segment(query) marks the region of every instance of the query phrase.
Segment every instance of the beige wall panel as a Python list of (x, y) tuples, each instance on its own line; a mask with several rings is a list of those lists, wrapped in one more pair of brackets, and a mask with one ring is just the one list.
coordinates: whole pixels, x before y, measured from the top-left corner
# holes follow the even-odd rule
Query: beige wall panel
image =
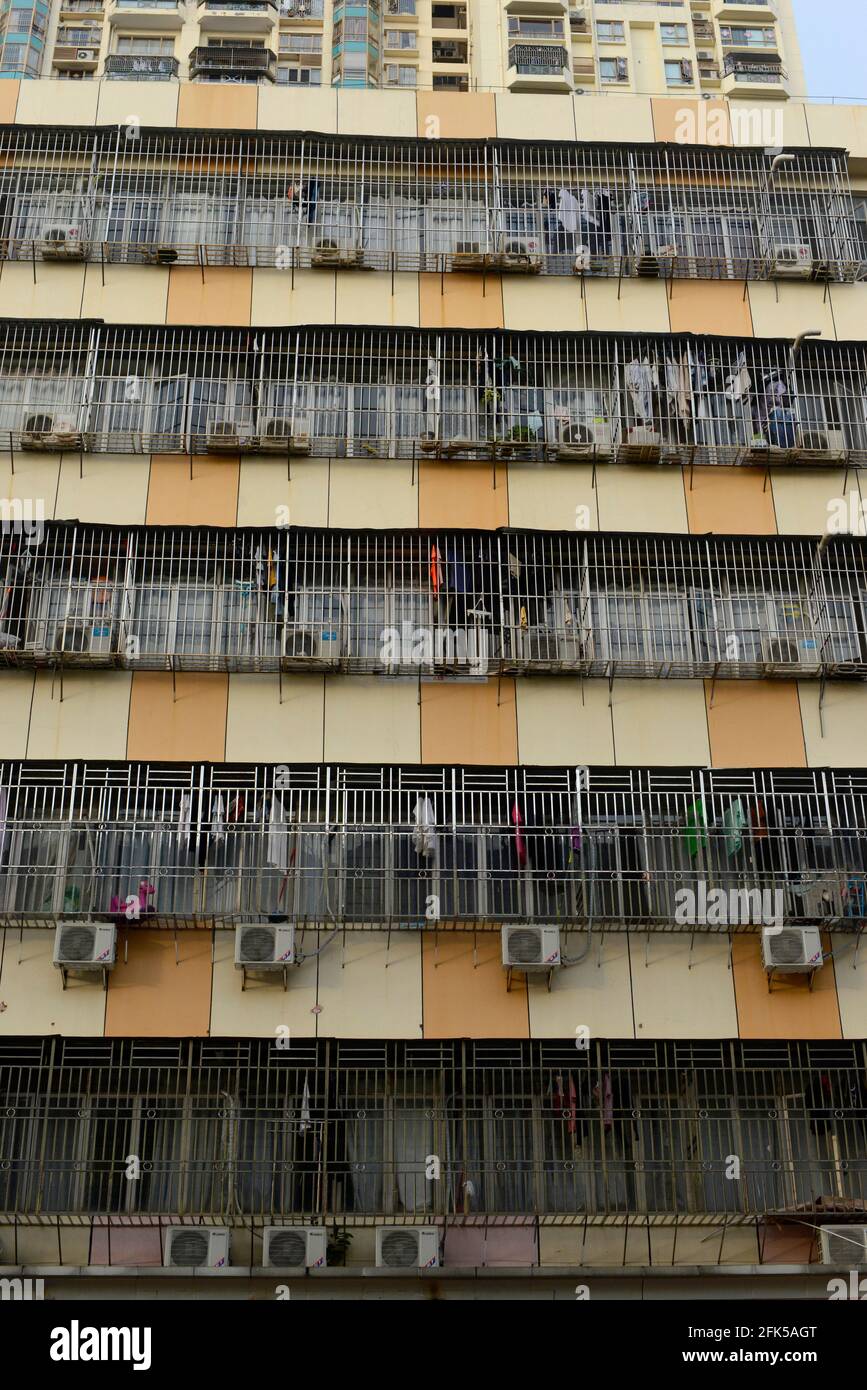
[(637, 933), (629, 937), (630, 945), (636, 1036), (645, 1039), (678, 1038), (732, 1038), (738, 1035), (733, 975), (729, 963), (729, 942), (726, 936), (696, 935), (690, 952), (690, 933), (679, 932), (670, 935)]
[(541, 676), (516, 682), (519, 760), (523, 765), (570, 764), (610, 764), (615, 760), (611, 711), (608, 704), (608, 684), (602, 680), (589, 680), (582, 682), (577, 679)]
[(529, 1036), (528, 998), (525, 980), (514, 978), (511, 991), (506, 989), (506, 973), (502, 966), (500, 931), (487, 930), (476, 934), (469, 932), (424, 932), (423, 937), (423, 993), (425, 1038), (525, 1038)]
[(35, 677), (32, 672), (20, 671), (8, 671), (3, 673), (0, 688), (0, 758), (26, 758)]
[(225, 752), (228, 676), (215, 673), (177, 673), (174, 686), (169, 672), (138, 672), (133, 676), (129, 710), (129, 726), (126, 757), (132, 759), (224, 761)]
[(135, 928), (118, 932), (117, 964), (109, 979), (106, 1013), (105, 1037), (187, 1037), (206, 1036), (209, 1028), (212, 969), (212, 932), (207, 930), (162, 931)]
[(421, 761), (425, 763), (459, 763), (501, 765), (513, 765), (518, 759), (515, 680), (504, 678), (500, 683), (495, 679), (481, 684), (459, 683), (423, 683), (421, 687)]
[(424, 461), (418, 464), (418, 506), (419, 524), (422, 528), (457, 527), (492, 529), (509, 524), (508, 466), (500, 464), (496, 470), (496, 484), (492, 463), (453, 463)]
[[(772, 486), (777, 525), (780, 534), (818, 536), (826, 531), (830, 517), (829, 502), (846, 496), (843, 491), (844, 475), (842, 469), (798, 469), (794, 471), (776, 469), (772, 475)], [(855, 493), (855, 507), (860, 507), (857, 470), (850, 470), (847, 483), (847, 493)]]
[[(89, 1224), (83, 1227), (46, 1226), (41, 1228), (19, 1226), (17, 1236), (17, 1253), (20, 1263), (32, 1265), (53, 1265), (66, 1264), (79, 1267), (88, 1265), (91, 1239), (91, 1228)], [(12, 1235), (10, 1231), (8, 1245), (12, 1246)]]
[[(827, 962), (815, 976), (811, 992), (804, 976), (775, 977), (772, 991), (768, 992), (766, 972), (763, 967), (760, 940), (757, 934), (735, 936), (733, 944), (733, 963), (740, 1038), (817, 1039), (839, 1039), (842, 1035), (833, 962)], [(823, 933), (823, 949), (830, 952), (831, 938)]]
[(805, 147), (811, 144), (804, 104), (794, 102), (783, 102), (765, 103), (761, 101), (732, 101), (730, 105), (732, 142), (736, 146), (786, 146)]
[(678, 467), (603, 466), (597, 469), (596, 479), (598, 494), (598, 524), (601, 529), (619, 531), (679, 533), (689, 531), (682, 473)]
[(752, 337), (752, 323), (749, 302), (744, 296), (742, 284), (722, 281), (694, 281), (675, 279), (672, 284), (669, 299), (669, 310), (671, 330), (676, 333), (684, 332), (743, 337)]
[(258, 111), (257, 124), (259, 130), (282, 130), (295, 131), (308, 130), (333, 134), (337, 129), (337, 89), (327, 88), (306, 88), (297, 94), (283, 86), (277, 87), (262, 85), (258, 91)]
[(842, 341), (863, 341), (867, 330), (867, 287), (862, 283), (855, 285), (835, 285), (830, 288), (830, 296), (837, 338)]
[(335, 297), (336, 272), (326, 270), (295, 270), (293, 288), (291, 271), (287, 269), (257, 268), (252, 271), (251, 323), (255, 326), (287, 326), (305, 324), (333, 324), (336, 320)]
[(72, 82), (52, 80), (30, 80), (22, 82), (16, 112), (16, 121), (20, 124), (42, 124), (63, 126), (90, 125), (94, 124), (96, 116), (99, 82)]
[[(237, 509), (237, 525), (242, 526), (285, 524), (285, 514), (282, 509), (288, 506), (289, 525), (326, 526), (328, 521), (329, 479), (330, 465), (327, 459), (293, 458), (287, 470), (287, 461), (275, 458), (261, 459), (241, 457)], [(291, 469), (291, 480), (286, 476)]]
[(52, 699), (52, 672), (41, 671), (36, 674), (30, 723), (27, 756), (33, 759), (78, 758), (123, 759), (126, 755), (127, 729), (129, 713), (131, 675), (127, 672), (95, 671), (68, 671), (64, 674), (62, 701), (60, 677), (55, 678)]
[(0, 85), (0, 123), (6, 124), (14, 123), (16, 116), (16, 111), (21, 83), (15, 80), (4, 80)]
[[(587, 957), (573, 966), (562, 968), (554, 974), (550, 994), (542, 981), (531, 981), (528, 993), (531, 1038), (575, 1039), (578, 1027), (588, 1027), (591, 1037), (632, 1038), (634, 1031), (628, 939), (625, 933), (611, 933), (605, 937), (595, 932)], [(579, 957), (586, 947), (586, 934), (571, 931), (562, 938), (563, 949), (570, 957)]]
[(4, 262), (0, 271), (0, 299), (5, 317), (18, 318), (67, 318), (78, 319), (81, 315), (85, 267), (81, 264), (53, 264), (39, 261), (37, 265), (35, 284), (31, 265), (24, 262)]
[(225, 758), (230, 762), (269, 762), (320, 761), (324, 756), (324, 675), (285, 674), (283, 678), (282, 699), (280, 704), (278, 677), (275, 673), (266, 675), (233, 674), (229, 678)]
[(699, 681), (664, 681), (615, 679), (613, 687), (613, 719), (616, 762), (620, 765), (630, 764), (671, 766), (708, 765), (709, 749), (703, 686)]
[(38, 522), (40, 505), (45, 519), (54, 518), (62, 454), (30, 454), (19, 451), (14, 456), (14, 471), (10, 455), (7, 451), (0, 453), (0, 485), (3, 497), (9, 501), (19, 501), (30, 506), (31, 511), (22, 513), (23, 518)]
[(587, 328), (587, 298), (581, 294), (581, 278), (520, 276), (504, 275), (502, 281), (504, 327), (514, 330), (540, 330), (579, 332)]
[(323, 1011), (318, 1018), (319, 1037), (418, 1039), (422, 1037), (422, 956), (421, 935), (410, 931), (381, 932), (343, 931), (319, 956), (318, 1003)]
[(136, 117), (141, 127), (174, 127), (176, 123), (180, 87), (177, 83), (148, 81), (131, 84), (115, 81), (105, 81), (95, 84), (99, 87), (96, 120), (99, 125), (129, 125), (132, 117)]
[(820, 687), (817, 681), (797, 683), (808, 767), (867, 767), (867, 685), (861, 682), (849, 683), (830, 681), (825, 684), (821, 721), (819, 710)]
[(617, 279), (590, 279), (585, 281), (586, 311), (587, 315), (586, 326), (591, 330), (611, 332), (669, 332), (669, 316), (666, 286), (660, 281), (623, 281), (619, 298)]
[(711, 682), (705, 682), (712, 767), (804, 767), (806, 762), (798, 688), (795, 682), (753, 680), (722, 680), (716, 683), (711, 704)]
[[(279, 1038), (288, 1036), (290, 1050), (293, 1038), (316, 1036), (316, 1016), (312, 1011), (316, 1003), (318, 960), (314, 956), (300, 966), (290, 968), (288, 988), (284, 991), (276, 976), (248, 978), (246, 990), (242, 990), (242, 973), (234, 967), (235, 931), (218, 929), (214, 934), (214, 955), (210, 1023), (210, 1036), (245, 1037), (274, 1037), (276, 1046)], [(319, 933), (309, 931), (296, 935), (296, 944), (300, 950), (312, 953), (317, 948)], [(289, 1028), (288, 1035), (277, 1031), (282, 1028)], [(336, 944), (328, 949), (335, 950)]]
[(112, 265), (105, 266), (105, 283), (103, 287), (101, 268), (95, 264), (88, 264), (86, 268), (81, 313), (83, 317), (103, 319), (107, 322), (132, 323), (165, 323), (170, 272), (168, 267)]
[[(340, 89), (337, 93), (337, 131), (342, 134), (413, 138), (417, 135), (416, 94), (410, 91), (388, 90), (383, 91)], [(301, 128), (312, 129), (308, 123)]]
[(139, 524), (145, 522), (150, 468), (149, 460), (128, 456), (130, 455), (86, 454), (83, 463), (83, 477), (81, 477), (79, 456), (66, 454), (62, 458), (55, 514), (57, 518), (77, 519), (90, 522), (112, 524)]
[(191, 467), (189, 458), (153, 455), (151, 463), (146, 520), (149, 525), (211, 525), (232, 526), (236, 524), (239, 475), (238, 457), (215, 460), (195, 456)]
[(438, 274), (426, 272), (419, 275), (419, 324), (428, 328), (503, 328), (502, 277), (476, 275), (451, 272), (442, 277)]
[(825, 303), (823, 287), (814, 284), (778, 282), (774, 283), (750, 283), (748, 292), (755, 337), (792, 338), (809, 329), (820, 330), (822, 338), (834, 339), (836, 335), (830, 295)]
[(419, 326), (419, 278), (417, 273), (399, 272), (393, 276), (384, 272), (337, 271), (336, 276), (336, 323), (385, 326)]
[(843, 1038), (863, 1040), (867, 1035), (867, 962), (862, 951), (857, 950), (858, 938), (836, 932), (831, 939), (834, 956), (834, 971)]
[(375, 677), (338, 677), (328, 677), (325, 683), (325, 761), (418, 763), (420, 748), (418, 686), (414, 681), (390, 681)]
[(54, 929), (20, 931), (8, 927), (2, 934), (2, 962), (0, 966), (0, 1031), (3, 1035), (51, 1035), (102, 1037), (104, 1027), (106, 994), (99, 979), (69, 978), (67, 989), (63, 989), (60, 971), (53, 966)]
[(257, 101), (258, 89), (257, 85), (203, 84), (183, 82), (179, 90), (177, 122), (178, 127), (225, 130), (255, 129), (257, 120)]
[(765, 475), (762, 470), (714, 465), (683, 471), (683, 485), (690, 531), (695, 534), (715, 533), (724, 535), (751, 534), (776, 534), (774, 495), (769, 481), (765, 487)]
[(589, 95), (573, 97), (577, 138), (581, 141), (651, 141), (656, 140), (651, 103), (647, 98), (620, 94), (614, 99), (607, 95)]
[(373, 461), (334, 459), (330, 469), (329, 510), (328, 524), (332, 527), (378, 527), (418, 527), (419, 503), (418, 472), (413, 483), (411, 462), (391, 460)]
[(495, 98), (497, 132), (498, 138), (528, 141), (541, 140), (554, 140), (573, 141), (577, 138), (574, 106), (572, 102), (564, 101), (561, 95), (534, 93), (528, 104), (525, 94), (507, 93), (498, 93)]
[(170, 268), (168, 292), (166, 303), (166, 323), (182, 325), (249, 325), (251, 321), (252, 270), (232, 267), (206, 267), (203, 279), (199, 268), (190, 266), (175, 267)]
[(811, 103), (805, 107), (811, 145), (821, 147), (844, 148), (848, 150), (851, 158), (861, 161), (867, 160), (867, 107), (856, 105), (831, 105)]
[(619, 1267), (632, 1265), (643, 1266), (648, 1264), (650, 1257), (650, 1235), (647, 1227), (639, 1224), (631, 1228), (619, 1229), (588, 1227), (581, 1235), (580, 1243), (576, 1243), (579, 1264), (591, 1266)]
[(598, 490), (592, 487), (593, 472), (591, 464), (563, 464), (545, 471), (543, 486), (538, 465), (514, 462), (509, 464), (509, 524), (517, 527), (555, 530), (598, 529)]
[(718, 99), (707, 101), (678, 96), (651, 99), (654, 133), (656, 141), (666, 142), (726, 145), (731, 144), (731, 131), (726, 100)]
[(492, 137), (497, 135), (495, 99), (492, 94), (458, 93), (439, 91), (418, 91), (417, 96), (417, 135), (434, 139), (470, 139)]

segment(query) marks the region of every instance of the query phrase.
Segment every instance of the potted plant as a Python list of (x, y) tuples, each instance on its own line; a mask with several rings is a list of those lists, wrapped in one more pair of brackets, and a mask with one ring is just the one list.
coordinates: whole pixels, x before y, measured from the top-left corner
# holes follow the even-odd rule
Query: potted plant
[(326, 1252), (326, 1262), (328, 1267), (340, 1267), (345, 1266), (347, 1257), (354, 1235), (344, 1226), (339, 1228), (335, 1221), (328, 1238)]

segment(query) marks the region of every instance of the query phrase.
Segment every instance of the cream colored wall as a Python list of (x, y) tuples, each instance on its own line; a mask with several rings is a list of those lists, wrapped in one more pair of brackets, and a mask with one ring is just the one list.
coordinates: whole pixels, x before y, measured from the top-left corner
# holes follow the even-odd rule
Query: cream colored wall
[(687, 932), (673, 934), (635, 933), (629, 935), (635, 1032), (637, 1038), (733, 1038), (738, 1033), (734, 983), (729, 958), (729, 943), (726, 936), (697, 936), (692, 940)]
[(0, 265), (0, 300), (5, 318), (41, 318), (78, 319), (82, 314), (82, 306), (85, 269), (83, 264), (66, 265), (37, 262), (35, 282), (32, 265), (24, 262), (3, 261)]
[(179, 84), (171, 82), (150, 82), (132, 83), (113, 81), (103, 81), (95, 84), (98, 88), (98, 101), (96, 113), (96, 124), (114, 124), (129, 125), (131, 116), (135, 118), (141, 127), (172, 127), (176, 123), (178, 104)]
[(834, 339), (836, 335), (830, 295), (826, 301), (822, 287), (810, 284), (751, 282), (747, 288), (755, 336), (793, 338), (808, 330), (819, 330), (823, 338)]
[(685, 532), (689, 530), (682, 472), (677, 467), (603, 466), (597, 469), (598, 523), (601, 530), (645, 532)]
[(0, 1011), (0, 1035), (55, 1035), (99, 1037), (103, 1034), (106, 1004), (106, 994), (100, 982), (78, 977), (69, 977), (67, 988), (63, 989), (60, 971), (53, 966), (54, 930), (5, 928), (0, 935), (0, 1000), (4, 1006)]
[(328, 524), (333, 527), (361, 528), (417, 527), (419, 514), (418, 469), (413, 470), (411, 461), (363, 462), (359, 460), (335, 459), (330, 466), (329, 511)]
[(609, 706), (608, 683), (600, 680), (581, 681), (569, 678), (540, 676), (518, 681), (516, 687), (519, 760), (527, 766), (552, 764), (606, 764), (615, 762), (612, 712)]
[(277, 673), (270, 675), (230, 675), (229, 680), (227, 712), (226, 761), (279, 762), (314, 762), (324, 759), (324, 676), (299, 674), (283, 676), (282, 703)]
[(89, 522), (111, 524), (141, 524), (145, 522), (150, 468), (148, 460), (125, 455), (87, 454), (81, 462), (78, 455), (64, 454), (62, 458), (54, 515), (59, 519), (85, 519)]
[(32, 672), (10, 670), (0, 672), (0, 740), (0, 758), (21, 758), (26, 757), (35, 676)]
[(317, 1002), (318, 958), (314, 955), (319, 943), (319, 933), (315, 931), (300, 932), (296, 943), (299, 951), (310, 955), (306, 963), (291, 969), (288, 988), (284, 990), (274, 977), (249, 977), (246, 989), (242, 991), (242, 973), (234, 967), (235, 935), (233, 930), (215, 931), (214, 936), (210, 1032), (212, 1036), (241, 1037), (273, 1037), (275, 1047), (285, 1038), (291, 1050), (292, 1038), (316, 1037), (317, 1015), (312, 1012)]
[(325, 679), (325, 761), (412, 763), (420, 761), (420, 726), (418, 684), (406, 679), (387, 681), (373, 677), (335, 677)]
[(520, 527), (555, 530), (598, 529), (599, 492), (593, 485), (593, 470), (590, 464), (563, 464), (546, 471), (544, 486), (540, 486), (540, 472), (538, 465), (513, 463), (508, 468), (509, 524)]
[[(588, 94), (573, 97), (577, 138), (581, 141), (619, 141), (636, 142), (651, 141), (655, 140), (651, 102), (645, 97), (631, 96), (624, 93), (613, 96)], [(514, 94), (512, 100), (519, 100), (518, 96)]]
[(365, 931), (341, 933), (327, 945), (319, 958), (319, 977), (317, 1002), (322, 1011), (318, 1018), (319, 1036), (358, 1038), (419, 1038), (423, 1037), (422, 964), (420, 935), (405, 931), (386, 932)]
[(130, 323), (165, 323), (166, 317), (170, 272), (167, 267), (108, 264), (103, 268), (98, 264), (87, 264), (81, 301), (81, 317), (100, 318), (107, 322)]
[(844, 471), (840, 469), (799, 469), (795, 471), (777, 470), (772, 474), (773, 499), (779, 534), (818, 536), (827, 530), (830, 516), (829, 503), (859, 489), (859, 470), (850, 470), (844, 495)]
[[(591, 940), (589, 954), (576, 965), (557, 971), (553, 977), (550, 993), (541, 982), (531, 982), (528, 992), (530, 1027), (530, 1036), (538, 1038), (578, 1038), (577, 1028), (588, 1028), (591, 1038), (606, 1037), (633, 1038), (634, 1031), (629, 945), (626, 933), (610, 933), (606, 937), (597, 931)], [(586, 933), (571, 932), (565, 940), (564, 950), (572, 959), (582, 956), (587, 946)]]
[(330, 461), (322, 458), (293, 458), (287, 467), (287, 461), (274, 459), (262, 460), (242, 457), (239, 472), (237, 515), (239, 526), (285, 524), (294, 525), (325, 526), (328, 522)]
[(36, 673), (26, 756), (32, 759), (122, 759), (126, 758), (131, 679), (130, 673), (106, 671), (68, 671), (63, 674), (61, 700), (61, 679), (47, 670)]
[(654, 765), (658, 766), (709, 765), (710, 757), (703, 683), (699, 681), (662, 681), (617, 679), (613, 683), (612, 703), (615, 755), (617, 764)]
[[(867, 687), (862, 683), (828, 681), (823, 689), (815, 682), (798, 682), (800, 711), (806, 751), (807, 765), (813, 767), (863, 767), (867, 762)], [(821, 719), (819, 709), (820, 692), (823, 696)]]

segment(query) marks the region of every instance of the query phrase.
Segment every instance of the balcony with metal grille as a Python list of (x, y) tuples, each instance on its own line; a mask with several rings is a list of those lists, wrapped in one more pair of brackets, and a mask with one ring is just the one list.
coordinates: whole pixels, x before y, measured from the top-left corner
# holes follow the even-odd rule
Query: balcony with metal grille
[(199, 26), (204, 35), (209, 32), (231, 35), (240, 35), (256, 33), (270, 33), (278, 21), (278, 8), (274, 0), (199, 0), (198, 9)]
[(555, 44), (525, 44), (510, 44), (508, 55), (507, 86), (510, 91), (567, 92), (573, 90), (571, 63), (571, 54), (565, 47)]
[[(6, 198), (0, 232), (6, 259), (57, 259), (61, 251), (44, 230), (63, 223), (84, 229), (75, 244), (76, 259), (226, 265), (339, 268), (660, 278), (854, 280), (865, 274), (864, 226), (856, 218), (844, 150), (797, 149), (770, 174), (770, 155), (755, 147), (539, 143), (424, 141), (269, 133), (167, 132), (141, 128), (136, 142), (123, 139), (123, 127), (93, 128), (0, 127)], [(154, 60), (111, 56), (105, 69), (110, 77), (145, 72)]]
[(157, 33), (178, 32), (183, 25), (184, 7), (180, 0), (113, 0), (109, 12), (109, 22), (114, 28), (121, 27), (124, 33), (135, 33), (150, 32)]
[[(585, 935), (613, 931), (759, 934), (768, 923), (859, 936), (867, 919), (867, 774), (865, 770), (497, 767), (96, 763), (78, 762), (0, 762), (6, 817), (0, 869), (0, 924), (49, 929), (62, 920), (162, 928), (291, 921), (298, 929), (500, 931), (503, 924), (542, 924)], [(708, 907), (720, 893), (731, 906), (723, 913)], [(694, 906), (683, 912), (684, 892)]]
[(198, 46), (190, 51), (190, 79), (242, 82), (275, 81), (277, 73), (277, 55), (266, 48), (219, 46)]
[(104, 74), (107, 79), (133, 81), (167, 81), (178, 77), (179, 61), (173, 57), (149, 55), (120, 55), (114, 54), (106, 56)]
[(743, 95), (752, 93), (765, 96), (787, 96), (786, 86), (788, 74), (780, 59), (770, 56), (761, 59), (757, 54), (746, 53), (738, 54), (728, 53), (723, 58), (723, 78), (722, 89), (724, 95)]
[(654, 536), (503, 531), (378, 532), (115, 527), (53, 522), (27, 515), (22, 504), (17, 513), (9, 504), (0, 541), (0, 663), (13, 667), (245, 672), (316, 671), (463, 680), (538, 673), (609, 679), (867, 679), (867, 542), (838, 535), (820, 550), (815, 539)]

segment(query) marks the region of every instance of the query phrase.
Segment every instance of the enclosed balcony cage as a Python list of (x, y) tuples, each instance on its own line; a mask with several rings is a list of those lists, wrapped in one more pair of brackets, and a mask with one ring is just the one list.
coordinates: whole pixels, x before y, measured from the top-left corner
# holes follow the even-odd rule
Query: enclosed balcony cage
[[(0, 240), (6, 258), (31, 260), (43, 257), (53, 229), (75, 227), (88, 260), (151, 263), (160, 251), (180, 264), (274, 266), (283, 269), (328, 265), (322, 251), (343, 251), (357, 268), (397, 271), (501, 271), (580, 275), (749, 279), (794, 278), (847, 282), (863, 277), (867, 260), (863, 219), (857, 218), (844, 150), (790, 148), (782, 160), (758, 147), (644, 144), (386, 139), (295, 133), (159, 130), (132, 124), (100, 128), (9, 126), (0, 131)], [(276, 78), (276, 56), (264, 50), (208, 46), (193, 49), (190, 69), (200, 78)], [(139, 75), (136, 64), (174, 61), (108, 58), (109, 76)]]
[[(867, 916), (867, 771), (654, 769), (100, 763), (7, 762), (0, 765), (4, 833), (0, 869), (0, 923), (51, 928), (60, 920), (90, 920), (135, 927), (287, 921), (312, 934), (300, 957), (338, 928), (498, 930), (502, 923), (542, 923), (585, 934), (613, 931), (757, 932), (772, 914), (774, 925), (806, 925), (857, 936)], [(714, 890), (739, 897), (725, 920), (689, 906), (684, 889), (698, 905)]]
[[(0, 1049), (0, 1220), (5, 1248), (16, 1261), (18, 1226), (45, 1224), (99, 1226), (106, 1265), (111, 1262), (113, 1227), (158, 1225), (179, 1217), (253, 1229), (252, 1265), (262, 1264), (260, 1225), (342, 1221), (352, 1226), (437, 1224), (448, 1264), (450, 1229), (480, 1224), (526, 1228), (524, 1264), (535, 1263), (538, 1225), (755, 1225), (760, 1249), (762, 1224), (786, 1219), (809, 1235), (825, 1222), (864, 1222), (867, 1209), (867, 1060), (862, 1042), (593, 1042), (579, 1052), (572, 1041), (392, 1042), (294, 1039), (284, 1051), (267, 1039), (126, 1040), (55, 1038), (3, 1038)], [(139, 1180), (128, 1181), (129, 1153), (142, 1158)], [(429, 1154), (440, 1156), (439, 1179), (430, 1178)], [(739, 1176), (731, 1178), (732, 1154), (741, 1157)]]
[(95, 321), (0, 320), (0, 443), (15, 450), (151, 453), (307, 454), (358, 458), (425, 458), (692, 464), (863, 464), (867, 458), (867, 345), (860, 343), (698, 337), (686, 334), (530, 333), (319, 326), (263, 329), (108, 325)]
[(461, 679), (540, 673), (609, 678), (865, 678), (867, 671), (867, 541), (842, 534), (821, 547), (816, 539), (785, 537), (713, 537), (517, 531), (343, 531), (308, 528), (260, 529), (136, 527), (46, 522), (9, 508), (0, 540), (0, 662), (12, 667), (99, 667), (135, 670), (256, 672), (313, 671)]

